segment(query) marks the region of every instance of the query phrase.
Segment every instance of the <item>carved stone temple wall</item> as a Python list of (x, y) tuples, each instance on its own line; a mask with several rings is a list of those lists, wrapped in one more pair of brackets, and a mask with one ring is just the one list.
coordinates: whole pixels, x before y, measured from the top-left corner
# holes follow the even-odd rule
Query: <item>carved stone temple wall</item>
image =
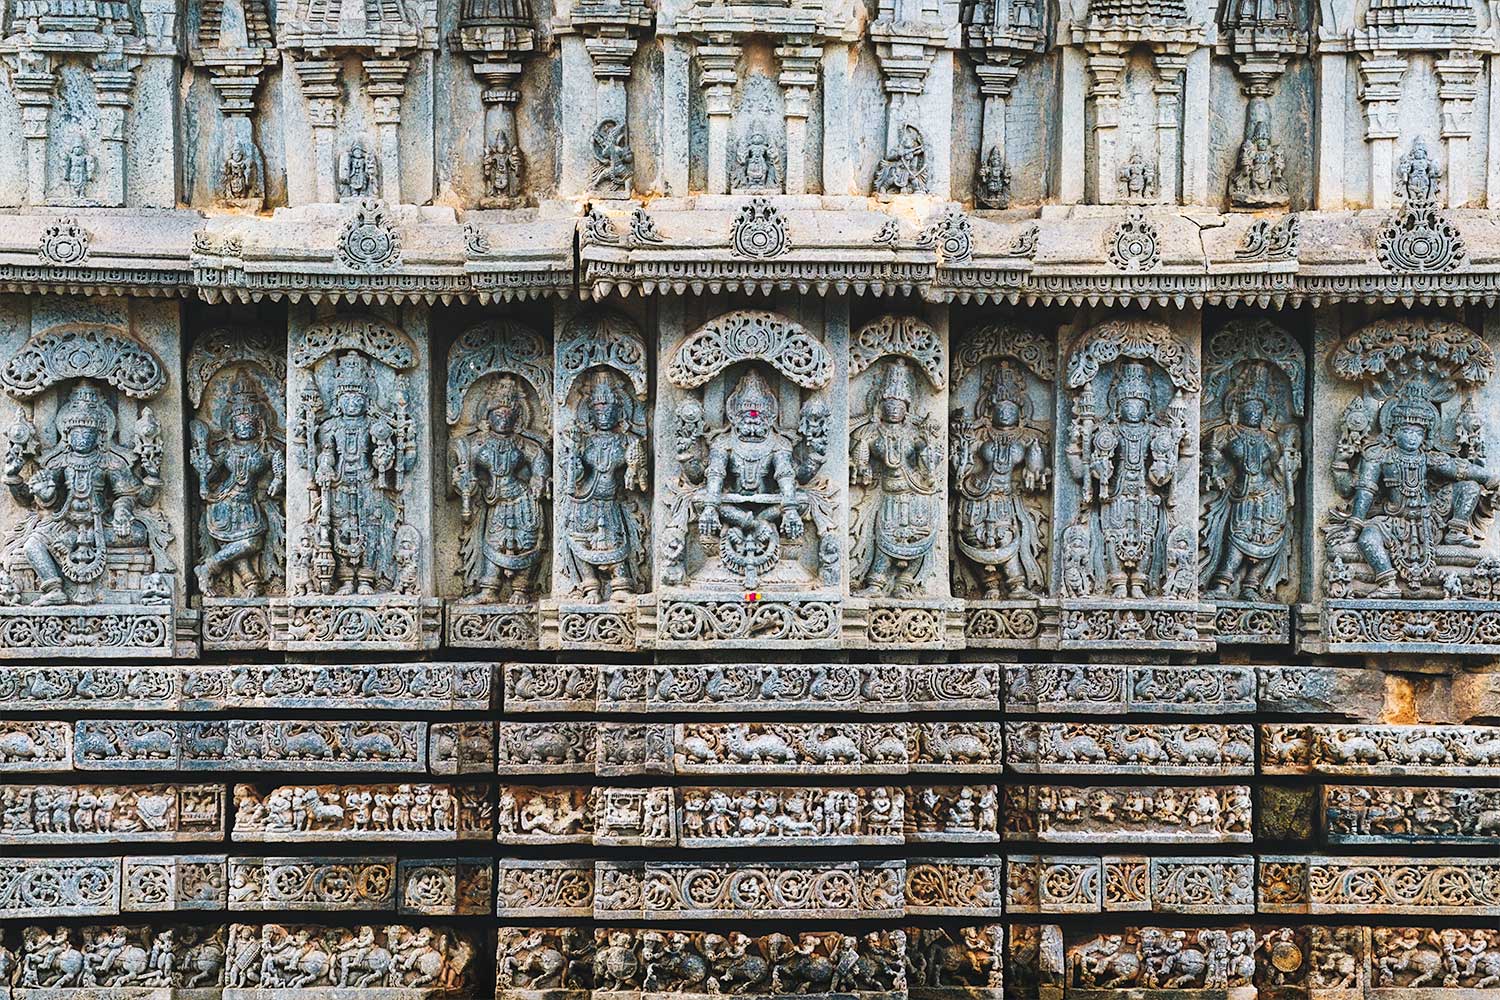
[(1500, 2), (1449, 0), (0, 0), (0, 1000), (1500, 1000)]

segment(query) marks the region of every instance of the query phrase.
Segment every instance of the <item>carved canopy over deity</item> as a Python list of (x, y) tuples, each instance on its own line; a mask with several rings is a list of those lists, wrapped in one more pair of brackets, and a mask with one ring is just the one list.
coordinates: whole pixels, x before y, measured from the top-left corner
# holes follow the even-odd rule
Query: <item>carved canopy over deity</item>
[(155, 354), (125, 333), (95, 324), (47, 329), (29, 339), (0, 372), (0, 385), (18, 405), (8, 431), (2, 476), (19, 513), (9, 528), (0, 569), (6, 602), (40, 606), (106, 604), (171, 604), (174, 592), (171, 524), (161, 511), (163, 450), (162, 428), (147, 401), (164, 390), (169, 374)]
[(830, 415), (825, 391), (833, 378), (833, 359), (823, 344), (792, 320), (774, 313), (743, 310), (717, 318), (688, 337), (673, 354), (667, 377), (683, 394), (673, 413), (675, 478), (666, 484), (663, 582), (751, 590), (766, 586), (838, 586), (842, 546), (836, 518), (836, 489), (823, 470), (829, 444)]
[(911, 317), (885, 316), (858, 330), (851, 353), (851, 402), (860, 407), (851, 418), (850, 457), (852, 486), (850, 540), (856, 563), (852, 568), (854, 590), (870, 596), (914, 597), (924, 592), (934, 577), (933, 559), (942, 522), (941, 499), (944, 470), (944, 437), (932, 396), (947, 386), (947, 361), (940, 336), (928, 325)]
[(1029, 329), (994, 323), (967, 334), (954, 358), (953, 383), (957, 398), (952, 417), (953, 530), (956, 556), (955, 592), (974, 600), (1030, 599), (1047, 592), (1047, 558), (1052, 486), (1052, 410), (1055, 375), (1054, 349), (1051, 342)]
[(545, 563), (552, 470), (551, 414), (549, 404), (552, 379), (545, 343), (537, 332), (510, 321), (478, 325), (462, 334), (449, 351), (447, 374), (447, 421), (449, 425), (449, 492), (458, 498), (461, 524), (460, 553), (464, 600), (476, 603), (529, 604), (548, 590)]
[(1203, 396), (1201, 481), (1200, 582), (1208, 598), (1275, 601), (1282, 586), (1291, 580), (1299, 479), (1302, 463), (1301, 420), (1303, 416), (1306, 368), (1301, 347), (1289, 333), (1267, 321), (1236, 321), (1215, 332), (1205, 345), (1206, 391)]
[(1331, 472), (1333, 485), (1344, 501), (1327, 512), (1323, 526), (1329, 559), (1327, 597), (1417, 598), (1458, 597), (1477, 589), (1475, 576), (1488, 576), (1495, 553), (1488, 536), (1500, 475), (1487, 456), (1485, 408), (1477, 393), (1495, 373), (1495, 355), (1479, 334), (1447, 320), (1400, 317), (1377, 322), (1343, 339), (1329, 359), (1335, 374), (1358, 388), (1341, 415)]

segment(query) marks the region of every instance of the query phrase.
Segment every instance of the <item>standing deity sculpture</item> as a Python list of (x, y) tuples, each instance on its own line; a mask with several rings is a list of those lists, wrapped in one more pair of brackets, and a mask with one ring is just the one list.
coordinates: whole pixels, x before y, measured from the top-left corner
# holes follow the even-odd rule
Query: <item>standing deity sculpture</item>
[(1175, 485), (1192, 448), (1187, 396), (1199, 390), (1198, 370), (1164, 325), (1148, 320), (1121, 320), (1103, 324), (1089, 333), (1087, 343), (1069, 360), (1069, 388), (1075, 391), (1066, 455), (1077, 488), (1077, 524), (1086, 525), (1090, 538), (1091, 581), (1109, 597), (1138, 599), (1161, 596), (1167, 569), (1167, 537), (1174, 525)]
[(97, 161), (94, 155), (90, 153), (84, 139), (80, 136), (66, 153), (63, 162), (63, 177), (76, 198), (84, 198), (95, 177), (97, 166)]
[(245, 144), (237, 142), (232, 144), (225, 158), (221, 171), (221, 191), (224, 198), (231, 201), (242, 200), (250, 197), (255, 187), (255, 163), (247, 153)]
[[(832, 378), (832, 359), (825, 347), (796, 324), (774, 313), (741, 311), (718, 318), (694, 333), (675, 351), (668, 376), (679, 390), (691, 390), (713, 381), (721, 393), (718, 414), (706, 415), (703, 396), (684, 396), (675, 407), (676, 464), (679, 475), (667, 485), (663, 581), (670, 586), (693, 582), (751, 590), (764, 585), (805, 585), (815, 580), (837, 583), (840, 558), (834, 518), (833, 487), (821, 473), (829, 446), (829, 411), (820, 394)], [(817, 391), (818, 397), (797, 401), (795, 433), (789, 429), (783, 394), (790, 384)]]
[(416, 463), (416, 438), (405, 371), (364, 351), (310, 343), (298, 355), (307, 359), (298, 365), (314, 368), (314, 378), (304, 386), (294, 435), (309, 482), (309, 520), (303, 530), (313, 538), (313, 589), (324, 595), (347, 596), (392, 592), (396, 573), (394, 545), (398, 527), (404, 522), (404, 486)]
[(1263, 602), (1276, 600), (1278, 588), (1290, 578), (1298, 479), (1302, 464), (1300, 419), (1303, 414), (1305, 369), (1301, 348), (1287, 332), (1267, 322), (1233, 322), (1209, 338), (1206, 348), (1207, 389), (1203, 397), (1201, 488), (1200, 582), (1209, 598)]
[(463, 601), (478, 604), (530, 604), (545, 591), (541, 573), (547, 546), (547, 516), (552, 474), (550, 424), (545, 395), (551, 378), (543, 359), (543, 341), (534, 331), (512, 324), (486, 324), (465, 332), (450, 350), (448, 361), (450, 492), (459, 498), (460, 562), (457, 571), (463, 582)]
[(1424, 140), (1420, 137), (1414, 140), (1408, 151), (1399, 161), (1397, 167), (1397, 191), (1406, 205), (1413, 208), (1436, 205), (1439, 194), (1439, 186), (1443, 170), (1431, 157)]
[(1002, 150), (999, 146), (991, 146), (984, 159), (980, 169), (976, 185), (976, 203), (983, 208), (1004, 209), (1009, 207), (1012, 176)]
[(345, 151), (340, 160), (338, 174), (339, 193), (347, 199), (358, 199), (376, 196), (377, 166), (362, 140), (355, 140)]
[(912, 362), (898, 355), (876, 363), (863, 417), (852, 426), (850, 454), (852, 485), (863, 488), (863, 499), (854, 508), (851, 541), (863, 564), (853, 585), (860, 593), (872, 596), (912, 597), (921, 590), (942, 520), (939, 506), (943, 463), (943, 434), (919, 400)]
[[(170, 605), (173, 600), (173, 527), (165, 512), (169, 496), (163, 482), (164, 430), (148, 401), (165, 389), (169, 371), (152, 351), (126, 334), (102, 327), (71, 326), (39, 332), (13, 350), (0, 373), (0, 387), (19, 404), (7, 436), (2, 476), (15, 509), (0, 565), (6, 577), (7, 604), (43, 607), (66, 605)], [(16, 646), (62, 644), (40, 638), (32, 643), (15, 633), (7, 640)], [(169, 634), (142, 643), (128, 638), (118, 645), (170, 645)]]
[(562, 576), (574, 595), (599, 604), (644, 591), (647, 578), (649, 469), (645, 410), (646, 392), (645, 343), (632, 323), (612, 314), (587, 314), (571, 322), (557, 349), (557, 398), (560, 406), (573, 399), (572, 413), (560, 412), (559, 455), (560, 513), (558, 549)]
[(1332, 469), (1334, 486), (1345, 501), (1329, 511), (1324, 529), (1329, 559), (1341, 559), (1365, 588), (1351, 596), (1375, 598), (1435, 598), (1464, 585), (1463, 576), (1476, 572), (1486, 554), (1485, 540), (1500, 482), (1500, 472), (1490, 467), (1473, 394), (1494, 375), (1495, 355), (1479, 335), (1458, 324), (1436, 319), (1402, 318), (1381, 321), (1349, 336), (1333, 351), (1333, 372), (1361, 390), (1345, 408)]
[(519, 193), (522, 167), (522, 155), (519, 146), (512, 144), (508, 134), (502, 132), (493, 143), (486, 148), (483, 159), (483, 172), (486, 194), (490, 198), (514, 197)]
[(778, 151), (768, 138), (764, 129), (757, 125), (741, 140), (736, 158), (736, 190), (780, 190), (781, 184), (777, 162)]
[(229, 388), (223, 414), (226, 426), (218, 428), (196, 419), (192, 422), (189, 461), (197, 474), (197, 494), (203, 505), (203, 560), (195, 568), (199, 589), (204, 596), (220, 596), (222, 579), (234, 593), (257, 597), (281, 574), (281, 549), (284, 527), (279, 501), (285, 479), (283, 451), (269, 424), (270, 405), (258, 385), (244, 378)]
[(1050, 432), (1035, 419), (1030, 386), (1033, 381), (1046, 385), (1052, 378), (1050, 359), (1043, 351), (1020, 352), (1022, 345), (1038, 345), (1041, 339), (1029, 331), (985, 327), (968, 338), (956, 362), (955, 381), (961, 391), (969, 374), (977, 376), (979, 386), (971, 404), (972, 417), (963, 408), (955, 409), (953, 424), (953, 472), (955, 488), (955, 546), (960, 557), (958, 592), (977, 599), (990, 600), (1034, 598), (1046, 589), (1045, 555), (1051, 475)]
[(258, 597), (282, 592), (285, 581), (285, 524), (283, 500), (286, 477), (284, 415), (285, 353), (254, 331), (228, 329), (207, 333), (188, 356), (186, 387), (194, 413), (189, 425), (188, 463), (196, 473), (196, 493), (199, 503), (195, 575), (202, 596)]
[(1138, 150), (1132, 153), (1128, 160), (1119, 170), (1118, 178), (1123, 188), (1123, 193), (1127, 201), (1136, 202), (1152, 201), (1157, 197), (1157, 173)]

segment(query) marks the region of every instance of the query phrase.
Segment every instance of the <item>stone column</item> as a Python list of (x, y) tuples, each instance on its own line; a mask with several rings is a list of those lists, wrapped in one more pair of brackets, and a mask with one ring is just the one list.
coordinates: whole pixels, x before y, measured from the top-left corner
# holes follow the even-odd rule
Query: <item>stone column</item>
[(1446, 147), (1447, 203), (1450, 208), (1463, 207), (1470, 197), (1469, 152), (1473, 130), (1472, 117), (1474, 101), (1477, 95), (1477, 78), (1482, 69), (1481, 61), (1469, 52), (1455, 51), (1448, 58), (1437, 60), (1436, 69), (1440, 81), (1439, 96), (1442, 105), (1441, 135)]
[(980, 91), (983, 101), (981, 136), (979, 155), (981, 164), (985, 161), (991, 149), (998, 150), (1002, 161), (1006, 155), (1007, 102), (1019, 73), (1019, 66), (1008, 63), (981, 62), (974, 65), (980, 81)]
[(850, 47), (847, 42), (837, 41), (825, 46), (822, 57), (823, 113), (822, 176), (824, 194), (851, 194), (854, 190), (851, 115)]
[(1392, 205), (1393, 171), (1395, 144), (1400, 132), (1399, 110), (1400, 86), (1407, 64), (1403, 56), (1377, 54), (1361, 59), (1360, 70), (1363, 86), (1361, 97), (1366, 124), (1366, 139), (1370, 147), (1370, 206), (1377, 209), (1389, 209)]
[(817, 81), (817, 69), (821, 50), (814, 46), (798, 46), (786, 45), (775, 49), (781, 68), (778, 81), (783, 90), (786, 140), (785, 194), (806, 194), (806, 148), (807, 120), (811, 111), (811, 96)]
[[(523, 67), (519, 59), (487, 58), (474, 62), (474, 73), (484, 86), (481, 95), (485, 116), (483, 142), (483, 149), (486, 155), (505, 138), (505, 145), (509, 148), (519, 146), (515, 110), (520, 94), (516, 86)], [(485, 203), (499, 201), (486, 187)]]
[(702, 76), (708, 120), (708, 142), (707, 191), (711, 194), (723, 194), (728, 192), (728, 147), (732, 116), (732, 99), (740, 48), (727, 36), (714, 36), (712, 43), (698, 46), (697, 55), (703, 70)]
[(27, 203), (34, 206), (47, 204), (46, 180), (47, 176), (48, 119), (56, 77), (49, 56), (32, 52), (22, 52), (16, 56), (11, 78), (17, 103), (20, 107), (22, 132), (25, 140), (27, 164)]
[(1086, 54), (1080, 49), (1070, 46), (1062, 50), (1060, 97), (1060, 117), (1056, 150), (1057, 175), (1053, 185), (1061, 204), (1076, 204), (1085, 199), (1087, 172), (1087, 116), (1088, 74), (1086, 70)]
[[(1488, 60), (1489, 98), (1488, 107), (1492, 111), (1487, 115), (1488, 131), (1487, 149), (1492, 150), (1500, 150), (1500, 114), (1493, 113), (1493, 109), (1500, 109), (1500, 59), (1492, 55)], [(1486, 187), (1486, 207), (1493, 208), (1500, 206), (1500, 156), (1490, 155), (1487, 158)]]
[(341, 95), (339, 62), (331, 60), (307, 60), (294, 63), (307, 103), (308, 118), (313, 134), (315, 170), (314, 187), (316, 201), (320, 203), (337, 202), (336, 166), (337, 152), (335, 147), (338, 118), (338, 103)]
[(1187, 56), (1175, 52), (1155, 54), (1154, 60), (1158, 81), (1155, 86), (1157, 121), (1157, 201), (1170, 204), (1178, 202), (1178, 184), (1184, 153), (1180, 119), (1182, 108), (1183, 83), (1182, 78), (1188, 62)]
[(105, 206), (124, 206), (128, 163), (126, 155), (127, 141), (125, 118), (133, 96), (134, 66), (105, 56), (96, 59), (92, 74), (95, 85), (100, 121), (99, 126), (100, 154), (94, 189), (94, 200)]
[(366, 60), (364, 68), (370, 81), (369, 92), (373, 102), (380, 173), (379, 179), (382, 199), (397, 205), (402, 201), (401, 185), (399, 128), (401, 113), (401, 100), (404, 93), (408, 65), (405, 59)]
[(663, 88), (661, 113), (660, 192), (669, 196), (683, 196), (689, 192), (690, 149), (689, 129), (691, 52), (686, 40), (675, 36), (662, 37), (663, 58)]
[(1315, 203), (1317, 209), (1325, 211), (1341, 210), (1344, 206), (1345, 196), (1344, 174), (1345, 117), (1332, 111), (1345, 107), (1348, 65), (1346, 56), (1340, 52), (1325, 52), (1319, 56), (1317, 76), (1317, 107), (1328, 112), (1320, 115), (1315, 133), (1316, 166)]
[(1095, 169), (1093, 180), (1092, 200), (1099, 204), (1114, 204), (1118, 198), (1118, 162), (1117, 135), (1119, 123), (1120, 87), (1126, 60), (1120, 55), (1108, 52), (1089, 52), (1087, 66), (1091, 82), (1088, 95), (1092, 100), (1093, 119), (1090, 124), (1093, 132)]
[(1205, 46), (1199, 46), (1187, 57), (1181, 141), (1181, 158), (1182, 204), (1210, 204), (1211, 200), (1208, 188), (1211, 108), (1210, 80), (1211, 50)]
[[(596, 109), (595, 125), (607, 120), (612, 120), (628, 127), (628, 96), (626, 84), (631, 74), (631, 64), (639, 41), (623, 28), (613, 29), (585, 39), (585, 47), (590, 57), (597, 86), (595, 103)], [(628, 198), (634, 181), (623, 194)]]
[[(255, 149), (252, 115), (255, 110), (255, 95), (259, 85), (262, 67), (258, 65), (229, 64), (210, 66), (211, 83), (218, 95), (220, 112), (224, 115), (223, 136), (220, 146), (219, 166), (222, 170), (224, 152), (233, 144), (242, 144)], [(263, 169), (257, 160), (256, 169), (257, 186), (243, 199), (228, 199), (217, 180), (214, 185), (220, 201), (244, 209), (257, 210), (262, 206), (264, 198), (264, 184)]]

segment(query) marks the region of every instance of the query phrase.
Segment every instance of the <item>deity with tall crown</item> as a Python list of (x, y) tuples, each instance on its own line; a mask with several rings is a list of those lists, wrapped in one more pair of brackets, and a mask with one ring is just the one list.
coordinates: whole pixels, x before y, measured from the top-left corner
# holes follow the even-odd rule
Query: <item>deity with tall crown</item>
[(565, 572), (588, 599), (603, 602), (619, 594), (640, 592), (640, 571), (644, 555), (644, 516), (633, 494), (644, 495), (649, 489), (645, 438), (631, 429), (630, 398), (619, 374), (600, 368), (590, 378), (569, 437), (562, 479), (567, 495), (563, 537), (559, 540)]
[(399, 520), (398, 498), (414, 453), (409, 415), (404, 412), (405, 398), (396, 399), (396, 413), (384, 413), (374, 398), (374, 380), (360, 354), (349, 350), (338, 356), (333, 381), (332, 414), (317, 424), (313, 476), (316, 539), (314, 560), (319, 590), (326, 595), (374, 594), (394, 578), (394, 541)]
[(286, 484), (284, 456), (268, 416), (270, 406), (258, 384), (242, 374), (230, 385), (224, 413), (225, 428), (221, 430), (197, 419), (192, 422), (189, 460), (198, 475), (198, 495), (204, 505), (202, 522), (207, 552), (195, 570), (200, 592), (205, 596), (221, 596), (221, 578), (227, 576), (235, 596), (259, 596), (281, 574), (284, 520), (278, 500)]
[(747, 588), (755, 585), (759, 575), (778, 561), (781, 537), (798, 540), (804, 532), (804, 514), (797, 488), (797, 474), (792, 442), (776, 428), (780, 404), (761, 371), (753, 369), (740, 378), (726, 400), (727, 427), (715, 437), (709, 447), (698, 527), (700, 537), (706, 540), (721, 535), (720, 556), (726, 566), (743, 574)]
[(1443, 392), (1425, 377), (1413, 376), (1379, 407), (1378, 436), (1360, 449), (1348, 505), (1333, 511), (1326, 539), (1331, 547), (1354, 542), (1376, 579), (1370, 598), (1401, 598), (1405, 588), (1416, 592), (1438, 572), (1438, 545), (1474, 548), (1483, 544), (1477, 518), (1488, 514), (1500, 477), (1485, 466), (1482, 447), (1464, 447), (1461, 453), (1453, 453), (1439, 440)]
[(1166, 508), (1177, 470), (1178, 456), (1188, 432), (1183, 402), (1175, 397), (1164, 420), (1158, 418), (1150, 368), (1132, 360), (1119, 366), (1108, 390), (1109, 412), (1103, 418), (1095, 413), (1090, 387), (1084, 386), (1077, 400), (1068, 453), (1070, 469), (1081, 486), (1081, 505), (1088, 513), (1097, 579), (1102, 579), (1113, 597), (1143, 598), (1155, 595), (1165, 572)]
[(537, 596), (538, 572), (543, 558), (545, 536), (543, 503), (550, 485), (551, 461), (546, 442), (529, 430), (529, 406), (522, 383), (508, 373), (499, 377), (480, 405), (484, 408), (484, 428), (454, 441), (452, 448), (453, 483), (461, 502), (460, 512), (465, 526), (461, 549), (466, 601), (486, 603), (507, 599), (511, 604), (527, 604)]
[(1043, 558), (1045, 516), (1026, 496), (1046, 493), (1050, 480), (1046, 436), (1027, 422), (1027, 393), (1025, 377), (1019, 367), (1004, 359), (990, 366), (983, 379), (973, 421), (958, 420), (953, 447), (955, 482), (958, 494), (956, 543), (959, 553), (978, 571), (983, 599), (1034, 598), (1045, 584)]
[[(150, 547), (164, 553), (169, 534), (164, 522), (143, 509), (154, 505), (161, 491), (161, 430), (149, 408), (143, 407), (136, 425), (133, 450), (128, 452), (113, 441), (117, 417), (106, 396), (89, 381), (75, 383), (55, 417), (57, 443), (43, 452), (29, 423), (19, 417), (5, 461), (4, 480), (16, 502), (35, 512), (16, 527), (21, 552), (36, 576), (40, 593), (33, 603), (39, 606), (95, 603), (109, 586), (109, 555), (114, 550)], [(165, 556), (156, 560), (162, 570)]]
[(1226, 420), (1206, 430), (1203, 460), (1206, 498), (1202, 523), (1205, 557), (1202, 568), (1211, 598), (1272, 601), (1277, 586), (1287, 578), (1296, 482), (1302, 460), (1296, 425), (1279, 420), (1270, 369), (1262, 362), (1241, 367), (1222, 404)]
[(870, 488), (877, 499), (869, 539), (870, 562), (859, 585), (864, 593), (875, 595), (912, 596), (920, 586), (923, 568), (935, 545), (940, 513), (937, 501), (943, 457), (940, 432), (927, 415), (914, 414), (915, 388), (911, 364), (903, 358), (888, 360), (871, 393), (871, 417), (853, 432), (851, 443), (852, 482)]

